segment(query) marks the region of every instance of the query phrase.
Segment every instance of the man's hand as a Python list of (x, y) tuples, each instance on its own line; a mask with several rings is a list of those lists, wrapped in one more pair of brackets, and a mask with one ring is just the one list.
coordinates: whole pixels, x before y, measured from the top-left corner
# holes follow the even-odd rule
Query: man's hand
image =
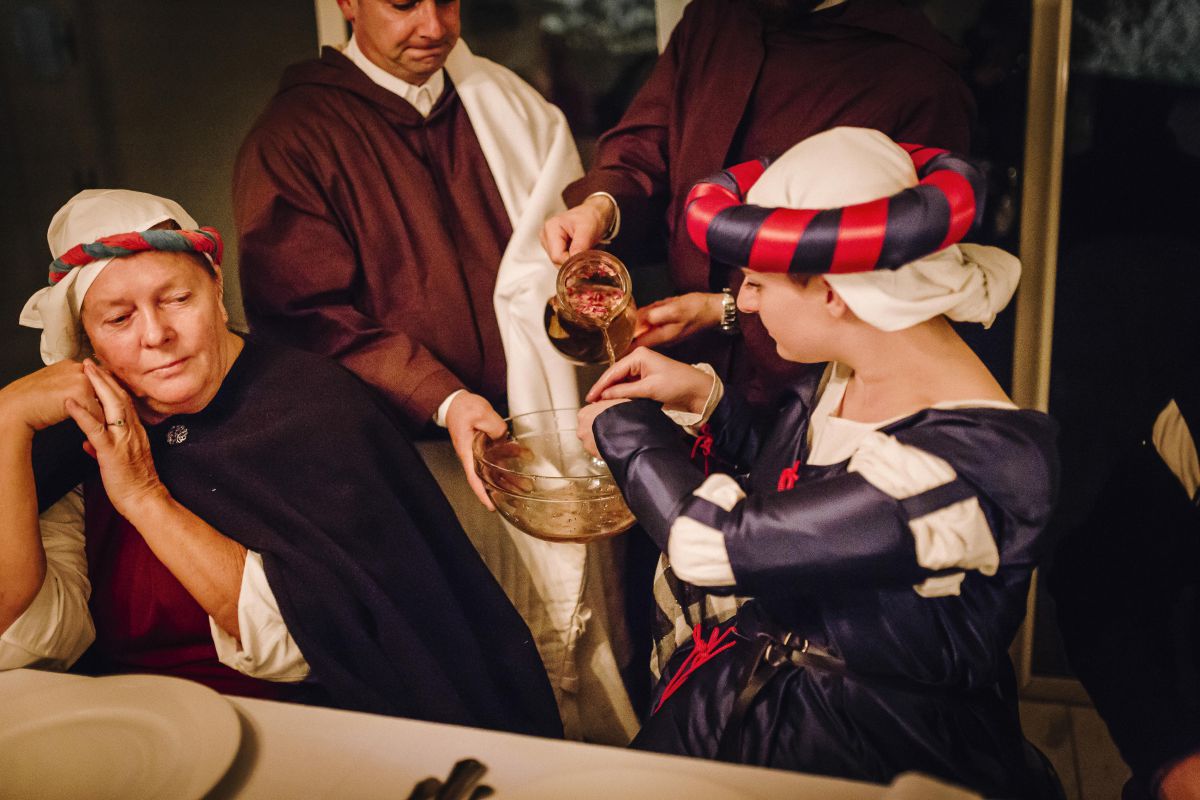
[(661, 300), (638, 310), (633, 346), (651, 347), (676, 341), (708, 328), (716, 327), (721, 323), (723, 308), (722, 294), (694, 292)]
[(594, 247), (611, 227), (616, 211), (614, 203), (605, 196), (591, 196), (579, 205), (553, 216), (545, 222), (540, 235), (541, 242), (552, 262), (561, 266), (569, 257)]
[(487, 400), (480, 395), (464, 391), (454, 398), (445, 415), (446, 426), (454, 448), (460, 460), (470, 486), (482, 504), (491, 511), (495, 511), (495, 507), (489, 498), (482, 482), (475, 471), (472, 447), (475, 434), (478, 430), (492, 438), (502, 438), (506, 432), (506, 426), (503, 420)]
[(1200, 754), (1192, 754), (1173, 765), (1167, 772), (1160, 785), (1158, 796), (1162, 800), (1200, 800)]
[(597, 458), (601, 458), (594, 438), (593, 425), (595, 418), (601, 413), (611, 407), (627, 401), (623, 399), (604, 400), (586, 405), (579, 410), (577, 418), (577, 437), (581, 442), (586, 451)]
[(586, 398), (590, 402), (604, 400), (646, 398), (662, 403), (666, 409), (702, 414), (714, 383), (714, 378), (700, 370), (640, 346), (606, 370), (589, 391)]

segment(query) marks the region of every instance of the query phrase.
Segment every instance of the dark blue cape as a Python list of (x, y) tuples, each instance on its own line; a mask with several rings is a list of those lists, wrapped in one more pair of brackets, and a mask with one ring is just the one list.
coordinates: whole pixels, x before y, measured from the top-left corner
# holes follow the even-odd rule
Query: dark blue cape
[[(210, 406), (196, 414), (173, 417), (148, 429), (157, 471), (174, 498), (223, 534), (262, 555), (267, 578), (289, 630), (332, 703), (342, 708), (548, 736), (562, 736), (557, 707), (531, 634), (477, 554), (420, 457), (384, 407), (353, 374), (323, 358), (249, 338)], [(70, 420), (35, 437), (34, 464), (43, 509), (97, 469), (80, 449), (81, 435)], [(187, 428), (186, 440), (172, 445), (168, 431)]]

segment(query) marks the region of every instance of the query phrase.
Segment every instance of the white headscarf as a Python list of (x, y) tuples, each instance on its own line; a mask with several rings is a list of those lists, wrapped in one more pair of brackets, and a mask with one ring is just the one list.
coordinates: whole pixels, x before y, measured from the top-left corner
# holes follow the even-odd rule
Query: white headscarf
[[(90, 189), (81, 192), (69, 200), (52, 218), (47, 235), (52, 258), (56, 259), (78, 244), (89, 244), (103, 237), (123, 233), (145, 231), (169, 219), (188, 231), (197, 227), (195, 220), (178, 204), (168, 199), (136, 191), (111, 189)], [(96, 278), (112, 259), (107, 257), (73, 269), (57, 283), (39, 290), (27, 301), (20, 315), (20, 325), (42, 330), (40, 349), (44, 363), (49, 365), (65, 359), (81, 359), (89, 354), (80, 319), (80, 312), (85, 294)]]
[[(1020, 261), (1005, 251), (988, 245), (956, 244), (894, 270), (823, 275), (858, 318), (883, 331), (898, 331), (943, 314), (954, 320), (990, 324), (1011, 299), (1020, 275)], [(919, 184), (910, 156), (885, 135), (876, 130), (842, 127), (823, 132), (800, 142), (774, 161), (747, 193), (746, 202), (758, 206), (815, 209), (838, 208), (889, 196)]]

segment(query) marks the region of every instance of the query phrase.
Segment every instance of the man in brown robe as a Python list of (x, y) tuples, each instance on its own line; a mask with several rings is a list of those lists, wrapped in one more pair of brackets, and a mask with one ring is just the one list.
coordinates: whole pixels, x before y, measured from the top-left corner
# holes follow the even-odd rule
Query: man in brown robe
[[(234, 197), (246, 313), (254, 330), (336, 358), (382, 392), (416, 432), (427, 429), (448, 396), (465, 389), (444, 411), (444, 421), (454, 438), (476, 427), (497, 435), (504, 428), (495, 409), (504, 409), (506, 363), (492, 302), (497, 266), (513, 229), (456, 88), (442, 77), (440, 95), (423, 111), (405, 96), (412, 88), (428, 93), (458, 37), (457, 2), (442, 6), (426, 0), (413, 12), (415, 29), (409, 39), (433, 55), (410, 64), (390, 62), (386, 47), (374, 44), (388, 34), (378, 0), (339, 3), (351, 21), (362, 11), (364, 25), (357, 23), (351, 56), (326, 48), (320, 59), (291, 66), (285, 73), (278, 93), (245, 141), (235, 170)], [(390, 87), (376, 82), (357, 62), (385, 62), (379, 71), (396, 80)]]
[(964, 57), (916, 11), (889, 0), (692, 0), (646, 84), (619, 123), (600, 138), (594, 167), (563, 193), (570, 210), (547, 221), (542, 239), (552, 259), (559, 263), (569, 255), (595, 245), (604, 233), (619, 227), (613, 250), (633, 263), (662, 258), (658, 242), (666, 240), (669, 274), (680, 295), (643, 310), (639, 321), (644, 331), (635, 344), (659, 345), (689, 337), (685, 356), (721, 363), (752, 400), (762, 400), (788, 370), (754, 316), (741, 321), (743, 349), (717, 332), (722, 316), (726, 276), (710, 273), (709, 258), (690, 243), (682, 214), (687, 191), (698, 180), (731, 165), (762, 156), (777, 156), (808, 136), (838, 126), (876, 128), (899, 142), (915, 142), (965, 152), (974, 102), (955, 70)]
[[(234, 199), (246, 313), (255, 332), (335, 358), (377, 389), (418, 434), (418, 447), (486, 563), (525, 619), (543, 657), (570, 736), (614, 743), (627, 742), (637, 723), (617, 670), (628, 661), (619, 605), (608, 615), (609, 593), (619, 592), (619, 582), (584, 581), (585, 572), (613, 575), (605, 548), (567, 548), (539, 541), (502, 525), (474, 472), (470, 445), (476, 430), (499, 437), (505, 430), (502, 414), (578, 405), (574, 369), (550, 347), (540, 319), (556, 273), (536, 239), (545, 216), (563, 209), (560, 190), (583, 172), (563, 115), (509, 70), (472, 54), (460, 38), (458, 0), (337, 0), (355, 32), (343, 51), (326, 48), (319, 59), (292, 66), (285, 72), (279, 91), (243, 144), (234, 173)], [(448, 428), (448, 443), (433, 423)]]

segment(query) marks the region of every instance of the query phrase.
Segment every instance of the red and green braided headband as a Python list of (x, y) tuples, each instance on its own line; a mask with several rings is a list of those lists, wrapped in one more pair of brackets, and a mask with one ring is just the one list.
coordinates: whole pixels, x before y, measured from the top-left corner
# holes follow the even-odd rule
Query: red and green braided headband
[(135, 253), (149, 250), (204, 253), (210, 256), (214, 264), (220, 265), (223, 252), (223, 242), (216, 228), (204, 227), (197, 230), (182, 230), (154, 229), (141, 232), (121, 233), (103, 237), (92, 243), (76, 245), (54, 260), (49, 267), (49, 281), (51, 285), (57, 284), (73, 269), (101, 259), (129, 256)]
[(841, 208), (818, 210), (762, 207), (744, 204), (745, 195), (771, 162), (768, 158), (738, 164), (697, 183), (687, 197), (684, 214), (691, 241), (717, 261), (762, 272), (843, 273), (895, 269), (960, 241), (982, 218), (986, 184), (982, 168), (965, 157), (940, 149), (911, 144), (898, 144), (911, 156), (920, 184), (888, 197)]

